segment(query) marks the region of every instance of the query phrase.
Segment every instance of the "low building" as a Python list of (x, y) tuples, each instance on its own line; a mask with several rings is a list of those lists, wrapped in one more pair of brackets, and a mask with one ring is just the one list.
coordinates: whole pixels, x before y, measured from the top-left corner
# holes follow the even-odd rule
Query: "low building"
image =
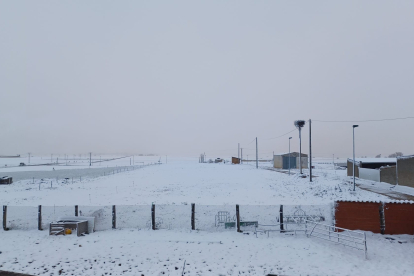
[(240, 158), (234, 157), (232, 157), (232, 164), (240, 164)]
[[(274, 168), (285, 169), (289, 169), (289, 162), (290, 164), (290, 168), (293, 169), (297, 169), (300, 167), (299, 160), (299, 153), (297, 152), (291, 152), (290, 154), (286, 153), (274, 155), (274, 159), (273, 160), (274, 164)], [(302, 152), (301, 157), (302, 169), (307, 169), (308, 167), (308, 155), (303, 153)]]
[[(379, 170), (381, 167), (394, 166), (396, 165), (397, 159), (395, 158), (356, 158), (355, 161), (355, 176), (361, 178), (360, 175), (361, 170), (359, 169), (375, 169)], [(353, 168), (352, 170), (353, 159), (348, 159), (347, 162), (347, 175), (349, 176), (353, 176)], [(369, 174), (366, 170), (365, 173)]]

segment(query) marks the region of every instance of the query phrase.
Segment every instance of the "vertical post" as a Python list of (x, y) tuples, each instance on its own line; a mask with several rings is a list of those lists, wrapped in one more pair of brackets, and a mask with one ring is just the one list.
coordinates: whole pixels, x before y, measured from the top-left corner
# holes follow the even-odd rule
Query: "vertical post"
[(291, 161), (290, 146), (290, 141), (292, 138), (293, 137), (289, 137), (289, 176), (290, 174), (291, 165)]
[(75, 216), (78, 216), (78, 205), (75, 205)]
[(379, 208), (380, 225), (380, 232), (381, 234), (385, 234), (385, 223), (384, 208), (384, 204), (385, 203), (381, 202)]
[(115, 229), (116, 229), (116, 205), (113, 205), (112, 208), (112, 228)]
[(91, 151), (90, 153), (90, 167), (91, 165)]
[(42, 227), (42, 207), (40, 204), (38, 207), (38, 230), (41, 230), (39, 231), (43, 230)]
[(152, 204), (151, 210), (152, 224), (152, 230), (156, 230), (155, 219), (155, 204)]
[(355, 124), (353, 127), (353, 191), (355, 191), (355, 137), (354, 133), (355, 129)]
[(240, 143), (238, 143), (238, 157), (240, 160)]
[(256, 139), (256, 167), (258, 170), (258, 145), (257, 136)]
[(310, 182), (312, 182), (312, 151), (311, 134), (311, 119), (309, 119), (309, 168), (310, 178)]
[(300, 174), (302, 174), (301, 154), (301, 127), (299, 127), (299, 137), (300, 143), (299, 158), (299, 162)]
[(243, 157), (242, 152), (242, 148), (240, 148), (241, 152), (241, 156), (240, 163), (243, 164)]
[(284, 228), (283, 215), (283, 205), (280, 205), (280, 228), (281, 232), (284, 232)]
[(192, 210), (191, 208), (191, 229), (194, 230), (195, 230), (195, 203), (192, 203), (191, 206)]
[(236, 207), (236, 211), (237, 227), (237, 232), (242, 232), (240, 229), (240, 217), (239, 206), (237, 203)]
[(3, 207), (3, 228), (5, 231), (10, 230), (7, 227), (7, 207), (5, 204)]

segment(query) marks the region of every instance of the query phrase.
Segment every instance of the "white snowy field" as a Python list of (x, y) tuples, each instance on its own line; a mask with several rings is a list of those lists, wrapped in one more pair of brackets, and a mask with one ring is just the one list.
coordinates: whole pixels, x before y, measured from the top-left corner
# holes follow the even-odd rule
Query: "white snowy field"
[[(145, 205), (153, 203), (160, 204), (173, 204), (192, 203), (208, 205), (237, 204), (267, 205), (286, 204), (327, 204), (339, 199), (362, 200), (386, 200), (385, 196), (359, 189), (353, 194), (345, 170), (335, 170), (329, 165), (315, 165), (313, 182), (309, 184), (309, 178), (301, 178), (297, 170), (293, 170), (291, 175), (273, 170), (271, 163), (261, 163), (258, 170), (253, 163), (240, 165), (224, 164), (200, 164), (196, 158), (170, 158), (167, 164), (145, 166), (135, 170), (93, 178), (74, 179), (74, 182), (54, 179), (35, 179), (34, 184), (32, 179), (17, 181), (10, 185), (0, 185), (0, 204), (5, 205), (28, 206), (43, 205), (47, 206), (100, 205)], [(308, 174), (308, 169), (303, 171)]]
[[(280, 204), (284, 204), (285, 212), (292, 213), (298, 205), (313, 212), (324, 212), (326, 223), (331, 224), (330, 212), (333, 200), (388, 200), (385, 196), (359, 189), (354, 194), (345, 170), (333, 170), (333, 166), (325, 162), (315, 163), (313, 183), (309, 183), (309, 178), (301, 178), (297, 170), (293, 170), (291, 175), (273, 169), (271, 163), (261, 163), (258, 170), (253, 163), (239, 165), (225, 164), (199, 164), (197, 158), (169, 158), (167, 163), (150, 165), (109, 175), (71, 180), (67, 181), (52, 179), (21, 180), (9, 185), (0, 185), (0, 205), (8, 205), (8, 225), (11, 231), (0, 231), (0, 270), (23, 272), (35, 275), (181, 275), (185, 261), (185, 275), (265, 275), (269, 273), (281, 275), (413, 275), (414, 238), (404, 235), (389, 236), (367, 233), (368, 260), (364, 259), (363, 252), (299, 234), (295, 236), (273, 232), (268, 239), (266, 235), (255, 236), (238, 233), (233, 229), (216, 231), (214, 224), (214, 216), (218, 210), (228, 210), (233, 217), (235, 204), (240, 204), (241, 216), (265, 224), (276, 224)], [(49, 236), (47, 231), (34, 230), (37, 226), (37, 205), (43, 205), (43, 228), (47, 230), (47, 223), (62, 214), (72, 216), (75, 204), (88, 216), (98, 211), (97, 231), (83, 237), (69, 236)], [(151, 203), (155, 203), (157, 216), (165, 218), (163, 228), (173, 228), (155, 231), (147, 230)], [(190, 203), (196, 203), (196, 228), (201, 231), (190, 231)], [(111, 230), (111, 205), (117, 205), (117, 227), (123, 229)]]
[(130, 230), (110, 230), (97, 232), (83, 237), (69, 236), (48, 236), (46, 231), (0, 231), (0, 270), (13, 271), (35, 275), (171, 275), (194, 275), (265, 275), (270, 274), (281, 275), (414, 275), (413, 257), (414, 253), (414, 242), (411, 235), (389, 236), (367, 233), (368, 245), (368, 259), (365, 260), (363, 252), (354, 249), (307, 237), (303, 234), (293, 235), (274, 233), (268, 238), (265, 234), (257, 236), (241, 234), (234, 231), (216, 233), (192, 231), (177, 231), (161, 230), (157, 231), (132, 229)]
[[(0, 175), (7, 175), (8, 172), (42, 171), (62, 170), (73, 169), (98, 168), (137, 165), (143, 165), (160, 161), (160, 156), (132, 156), (110, 155), (92, 155), (90, 167), (89, 155), (55, 155), (54, 157), (46, 156), (30, 156), (30, 163), (28, 156), (13, 158), (0, 158)], [(161, 157), (162, 161), (165, 161), (165, 157)], [(20, 163), (24, 163), (24, 166), (20, 166)]]

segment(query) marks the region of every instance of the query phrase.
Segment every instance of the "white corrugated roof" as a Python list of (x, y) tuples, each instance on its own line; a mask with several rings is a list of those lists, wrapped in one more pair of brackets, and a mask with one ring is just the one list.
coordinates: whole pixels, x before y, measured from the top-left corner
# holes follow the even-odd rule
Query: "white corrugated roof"
[[(356, 163), (357, 162), (366, 163), (396, 163), (397, 158), (355, 158)], [(351, 158), (347, 159), (350, 160), (352, 162), (353, 159)]]

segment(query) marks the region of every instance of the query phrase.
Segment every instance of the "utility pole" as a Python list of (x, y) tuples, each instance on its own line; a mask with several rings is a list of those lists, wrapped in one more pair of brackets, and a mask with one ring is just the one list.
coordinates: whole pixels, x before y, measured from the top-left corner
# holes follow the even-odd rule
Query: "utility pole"
[(256, 167), (258, 170), (258, 145), (257, 136), (256, 139)]
[(243, 157), (242, 152), (242, 148), (240, 148), (241, 154), (241, 164), (243, 164)]
[(353, 125), (353, 191), (355, 191), (355, 137), (354, 132), (356, 127), (358, 127), (358, 125)]
[(28, 156), (28, 164), (30, 164), (30, 155), (31, 153), (29, 151)]
[(292, 138), (293, 137), (289, 137), (289, 175), (290, 175), (291, 161), (290, 146), (290, 141)]
[(312, 182), (312, 151), (311, 134), (311, 119), (309, 119), (309, 166), (310, 178), (310, 182)]
[(299, 160), (300, 174), (302, 174), (302, 168), (301, 151), (301, 128), (304, 127), (305, 123), (305, 121), (303, 120), (296, 120), (294, 123), (294, 125), (298, 128), (299, 132), (300, 147), (299, 154)]
[(91, 165), (91, 151), (90, 153), (90, 167)]
[(238, 143), (238, 157), (240, 160), (240, 143)]

